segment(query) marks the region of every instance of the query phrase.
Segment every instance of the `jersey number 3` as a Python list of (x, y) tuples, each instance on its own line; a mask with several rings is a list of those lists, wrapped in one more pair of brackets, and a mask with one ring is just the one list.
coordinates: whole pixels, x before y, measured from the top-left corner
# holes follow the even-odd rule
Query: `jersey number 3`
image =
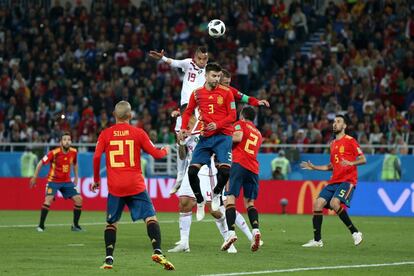
[(250, 149), (250, 146), (251, 144), (254, 148), (257, 144), (258, 140), (258, 136), (252, 133), (250, 133), (249, 137), (246, 142), (244, 149), (247, 153), (252, 154), (254, 154), (254, 150)]
[(134, 167), (135, 166), (134, 155), (134, 141), (132, 140), (124, 140), (126, 141), (120, 140), (113, 140), (115, 141), (110, 141), (110, 145), (113, 146), (117, 146), (117, 148), (118, 149), (109, 151), (110, 165), (113, 168), (117, 168), (126, 167), (125, 162), (119, 162), (115, 161), (115, 156), (123, 156), (124, 154), (124, 150), (125, 146), (129, 146), (129, 155), (130, 167)]

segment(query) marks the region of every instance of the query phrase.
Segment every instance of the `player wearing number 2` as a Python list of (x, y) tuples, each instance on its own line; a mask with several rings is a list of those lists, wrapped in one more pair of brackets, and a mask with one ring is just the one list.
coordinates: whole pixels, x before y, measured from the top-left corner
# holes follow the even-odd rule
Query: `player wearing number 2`
[(320, 193), (318, 197), (314, 202), (313, 209), (313, 219), (314, 239), (303, 245), (303, 247), (322, 247), (323, 243), (321, 237), (321, 230), (323, 215), (322, 211), (324, 207), (333, 209), (346, 226), (350, 231), (355, 245), (359, 245), (362, 241), (362, 233), (358, 231), (348, 216), (346, 209), (343, 208), (342, 204), (350, 208), (350, 202), (357, 183), (357, 166), (362, 165), (366, 163), (366, 159), (361, 150), (356, 140), (350, 136), (345, 134), (347, 124), (343, 115), (337, 115), (333, 124), (333, 131), (336, 137), (330, 146), (330, 162), (328, 165), (318, 166), (314, 165), (310, 161), (301, 163), (302, 169), (327, 171), (332, 170), (332, 176), (328, 184)]
[(249, 219), (253, 230), (252, 231), (253, 238), (251, 244), (251, 251), (256, 251), (260, 248), (261, 235), (259, 229), (258, 213), (254, 205), (254, 202), (258, 194), (258, 180), (259, 166), (257, 156), (260, 147), (262, 143), (262, 137), (260, 132), (255, 126), (253, 122), (255, 118), (256, 114), (255, 110), (251, 107), (245, 107), (241, 112), (239, 121), (234, 124), (233, 140), (234, 144), (233, 151), (233, 161), (230, 172), (230, 182), (229, 189), (225, 191), (227, 196), (226, 211), (226, 218), (229, 231), (226, 241), (222, 244), (222, 250), (227, 250), (237, 239), (235, 232), (235, 223), (236, 217), (235, 200), (239, 195), (241, 189), (243, 187), (245, 208), (247, 209)]
[(94, 179), (94, 183), (92, 189), (94, 192), (100, 185), (100, 162), (102, 154), (105, 153), (107, 174), (108, 182), (107, 223), (104, 235), (106, 250), (106, 256), (105, 261), (101, 268), (106, 269), (111, 269), (113, 264), (113, 255), (116, 239), (117, 223), (120, 219), (125, 205), (129, 208), (131, 217), (133, 221), (141, 219), (145, 221), (148, 235), (151, 241), (153, 248), (152, 260), (163, 265), (166, 270), (174, 270), (174, 266), (166, 259), (161, 250), (161, 234), (159, 225), (156, 217), (154, 208), (146, 189), (141, 169), (140, 162), (141, 149), (153, 156), (155, 158), (161, 158), (165, 156), (169, 153), (169, 147), (158, 149), (154, 147), (146, 133), (141, 129), (134, 127), (129, 124), (131, 117), (131, 107), (129, 103), (125, 101), (121, 101), (115, 105), (114, 115), (116, 120), (115, 125), (104, 130), (99, 136), (93, 159)]

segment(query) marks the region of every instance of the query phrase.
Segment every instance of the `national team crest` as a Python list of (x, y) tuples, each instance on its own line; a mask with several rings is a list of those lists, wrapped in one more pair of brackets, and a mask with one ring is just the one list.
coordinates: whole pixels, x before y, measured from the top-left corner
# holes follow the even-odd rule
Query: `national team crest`
[(217, 104), (222, 105), (224, 101), (223, 97), (222, 96), (218, 96), (217, 99)]
[(343, 145), (342, 144), (339, 150), (340, 153), (343, 154), (345, 150)]

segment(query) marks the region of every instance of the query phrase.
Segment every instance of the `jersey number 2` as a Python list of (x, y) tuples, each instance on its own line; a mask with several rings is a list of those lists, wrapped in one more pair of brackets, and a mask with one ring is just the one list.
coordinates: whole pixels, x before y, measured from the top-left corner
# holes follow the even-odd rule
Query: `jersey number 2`
[(258, 140), (258, 136), (252, 133), (250, 133), (249, 137), (246, 142), (244, 149), (247, 153), (252, 154), (254, 154), (254, 150), (250, 149), (250, 145), (254, 146), (253, 147), (257, 145)]
[(119, 156), (124, 155), (124, 150), (125, 146), (129, 146), (129, 151), (130, 167), (134, 167), (135, 166), (134, 155), (134, 141), (132, 140), (124, 140), (126, 141), (120, 140), (116, 140), (114, 141), (110, 141), (110, 145), (113, 146), (117, 146), (117, 150), (113, 150), (109, 152), (110, 164), (111, 168), (117, 168), (126, 167), (125, 162), (116, 162), (115, 160), (115, 156)]

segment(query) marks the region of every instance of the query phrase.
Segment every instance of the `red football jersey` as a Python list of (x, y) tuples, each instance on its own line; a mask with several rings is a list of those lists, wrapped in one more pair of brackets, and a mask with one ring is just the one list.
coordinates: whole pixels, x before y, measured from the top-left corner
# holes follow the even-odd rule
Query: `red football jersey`
[(50, 163), (50, 168), (48, 176), (48, 182), (59, 182), (57, 183), (71, 182), (70, 174), (71, 168), (71, 164), (76, 165), (77, 161), (77, 149), (70, 147), (68, 152), (64, 153), (62, 148), (60, 147), (52, 150), (47, 153), (42, 159), (42, 164), (46, 164)]
[(344, 159), (350, 161), (355, 161), (359, 155), (362, 155), (363, 153), (359, 146), (358, 142), (352, 137), (348, 135), (346, 135), (338, 140), (333, 141), (330, 146), (330, 161), (333, 167), (333, 171), (332, 176), (328, 183), (330, 184), (344, 182), (348, 182), (354, 185), (358, 184), (357, 183), (357, 166), (345, 166), (340, 163)]
[(242, 140), (238, 143), (234, 145), (232, 152), (232, 162), (237, 163), (246, 169), (256, 174), (260, 173), (259, 172), (259, 164), (257, 158), (258, 152), (260, 147), (262, 143), (262, 136), (260, 132), (253, 123), (246, 121), (237, 121), (234, 125), (234, 132), (241, 131), (243, 132)]
[(252, 106), (259, 106), (259, 100), (254, 97), (253, 97), (246, 95), (239, 91), (235, 88), (230, 86), (230, 90), (232, 93), (234, 97), (235, 101), (247, 103)]
[[(182, 118), (182, 125), (181, 129), (187, 129), (189, 120), (195, 108), (199, 108), (200, 115), (199, 119), (202, 124), (202, 136), (208, 137), (217, 134), (232, 135), (233, 129), (232, 123), (236, 120), (237, 115), (236, 112), (236, 108), (233, 95), (228, 87), (218, 85), (217, 87), (210, 91), (203, 87), (196, 90), (191, 94), (188, 106), (184, 112)], [(204, 128), (211, 122), (216, 123), (217, 129), (213, 131), (208, 131)]]
[(108, 189), (110, 194), (118, 197), (134, 195), (143, 192), (146, 188), (141, 169), (141, 149), (156, 158), (163, 158), (167, 153), (165, 149), (160, 150), (154, 147), (148, 136), (144, 130), (132, 126), (127, 123), (118, 123), (102, 131), (98, 139), (93, 159), (94, 175), (94, 182), (100, 182), (100, 164), (101, 156), (105, 151), (106, 159), (106, 164), (108, 184)]

